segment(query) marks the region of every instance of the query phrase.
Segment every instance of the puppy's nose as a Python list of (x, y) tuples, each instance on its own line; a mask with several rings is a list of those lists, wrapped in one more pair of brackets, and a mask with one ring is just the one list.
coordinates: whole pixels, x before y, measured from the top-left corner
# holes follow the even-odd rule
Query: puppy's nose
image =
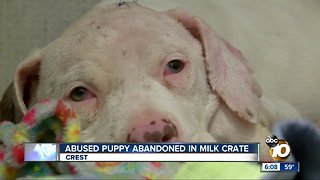
[(178, 136), (179, 136), (177, 127), (176, 126), (172, 121), (166, 118), (163, 118), (158, 115), (152, 115), (135, 122), (129, 132), (127, 136), (127, 142), (174, 142), (178, 141)]

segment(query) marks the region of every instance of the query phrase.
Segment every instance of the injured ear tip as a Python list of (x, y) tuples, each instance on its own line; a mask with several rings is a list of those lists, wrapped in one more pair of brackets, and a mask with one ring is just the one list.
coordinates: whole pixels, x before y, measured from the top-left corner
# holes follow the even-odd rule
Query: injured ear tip
[(251, 118), (255, 117), (254, 116), (254, 115), (251, 110), (250, 111), (247, 107), (245, 110), (247, 115)]
[(257, 122), (257, 118), (255, 117), (255, 113), (254, 113), (250, 110), (247, 108), (246, 107), (244, 111), (246, 111), (242, 113), (236, 112), (236, 113), (240, 118), (254, 124), (255, 123)]
[(248, 120), (249, 122), (254, 124), (257, 123), (257, 119), (254, 117), (249, 117)]

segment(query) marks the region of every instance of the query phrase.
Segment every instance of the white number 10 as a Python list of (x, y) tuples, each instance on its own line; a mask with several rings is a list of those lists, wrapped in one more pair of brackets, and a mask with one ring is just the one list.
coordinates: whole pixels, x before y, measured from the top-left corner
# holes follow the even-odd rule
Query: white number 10
[(49, 156), (53, 154), (53, 152), (54, 154), (56, 150), (56, 146), (52, 144), (38, 144), (34, 147), (33, 151), (36, 152), (37, 152), (41, 159), (44, 159)]

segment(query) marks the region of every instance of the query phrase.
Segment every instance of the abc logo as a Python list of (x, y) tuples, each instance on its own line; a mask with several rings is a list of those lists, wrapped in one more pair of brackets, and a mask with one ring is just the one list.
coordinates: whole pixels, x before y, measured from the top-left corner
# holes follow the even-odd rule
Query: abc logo
[(275, 160), (278, 161), (282, 161), (286, 160), (289, 156), (291, 151), (291, 149), (289, 145), (285, 140), (279, 139), (274, 135), (269, 135), (266, 140), (266, 143), (270, 148), (269, 152), (271, 157)]

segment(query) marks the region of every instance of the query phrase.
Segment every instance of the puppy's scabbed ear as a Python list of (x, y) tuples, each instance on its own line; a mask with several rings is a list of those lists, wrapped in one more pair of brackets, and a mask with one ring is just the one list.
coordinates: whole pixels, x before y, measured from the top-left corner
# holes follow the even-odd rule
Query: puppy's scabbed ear
[(0, 104), (0, 121), (5, 120), (11, 121), (16, 123), (20, 122), (23, 116), (26, 112), (28, 107), (32, 101), (35, 96), (37, 88), (39, 81), (39, 74), (41, 62), (41, 50), (35, 50), (21, 63), (18, 65), (14, 80), (9, 86), (3, 95)]
[(183, 25), (202, 45), (204, 58), (207, 74), (209, 84), (213, 90), (218, 94), (232, 111), (239, 117), (250, 122), (255, 123), (257, 120), (258, 112), (261, 105), (260, 99), (261, 95), (261, 88), (252, 75), (253, 71), (241, 52), (226, 41), (218, 36), (207, 24), (187, 11), (182, 9), (176, 9), (163, 12)]

